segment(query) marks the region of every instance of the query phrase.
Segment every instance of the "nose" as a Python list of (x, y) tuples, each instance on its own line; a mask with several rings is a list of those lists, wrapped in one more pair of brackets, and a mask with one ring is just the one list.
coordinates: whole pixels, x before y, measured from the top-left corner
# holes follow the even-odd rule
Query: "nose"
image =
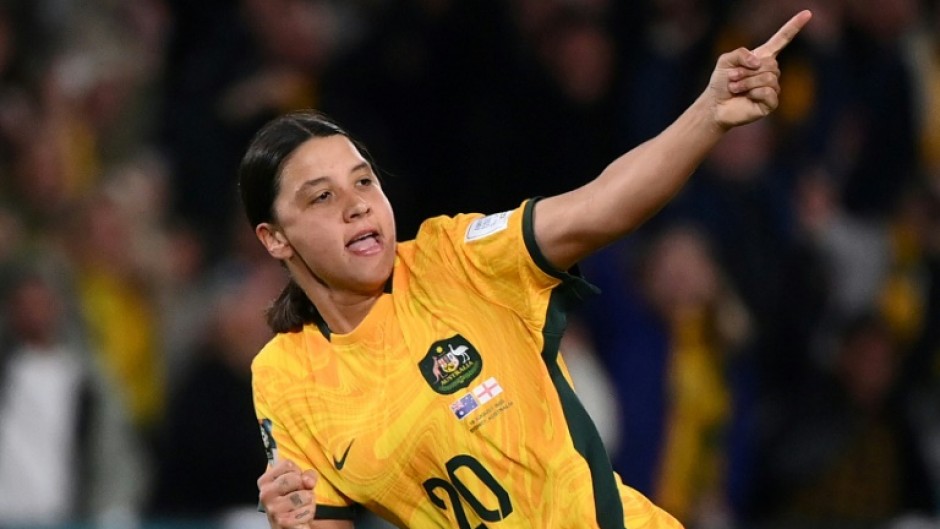
[(349, 203), (345, 209), (344, 218), (347, 222), (355, 220), (369, 213), (372, 210), (370, 206), (362, 197), (356, 196), (349, 201)]

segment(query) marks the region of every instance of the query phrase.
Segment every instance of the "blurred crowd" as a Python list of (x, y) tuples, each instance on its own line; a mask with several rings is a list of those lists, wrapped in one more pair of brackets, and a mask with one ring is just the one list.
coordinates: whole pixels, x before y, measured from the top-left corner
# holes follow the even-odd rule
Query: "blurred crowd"
[(580, 264), (581, 272), (604, 291), (575, 314), (563, 349), (577, 387), (604, 436), (616, 471), (692, 529), (937, 527), (940, 522), (940, 2), (933, 0), (644, 0), (0, 0), (0, 527), (82, 525), (139, 526), (163, 519), (262, 528), (255, 481), (266, 465), (250, 396), (250, 361), (270, 336), (261, 314), (286, 281), (285, 272), (264, 253), (239, 210), (234, 171), (251, 135), (269, 118), (295, 108), (319, 108), (339, 121), (370, 149), (396, 212), (400, 240), (407, 240), (430, 215), (509, 210), (528, 197), (553, 195), (589, 181), (615, 157), (659, 132), (701, 92), (720, 52), (760, 44), (798, 9), (811, 8), (815, 19), (781, 56), (782, 105), (771, 118), (731, 131), (673, 202), (635, 233)]

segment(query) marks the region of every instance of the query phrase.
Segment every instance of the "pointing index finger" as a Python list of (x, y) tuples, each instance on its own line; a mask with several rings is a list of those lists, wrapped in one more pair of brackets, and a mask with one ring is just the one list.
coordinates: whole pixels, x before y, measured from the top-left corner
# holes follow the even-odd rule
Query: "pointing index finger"
[(761, 57), (776, 57), (796, 36), (812, 17), (812, 12), (808, 10), (804, 10), (795, 15), (789, 20), (769, 39), (765, 43), (753, 50), (753, 53)]

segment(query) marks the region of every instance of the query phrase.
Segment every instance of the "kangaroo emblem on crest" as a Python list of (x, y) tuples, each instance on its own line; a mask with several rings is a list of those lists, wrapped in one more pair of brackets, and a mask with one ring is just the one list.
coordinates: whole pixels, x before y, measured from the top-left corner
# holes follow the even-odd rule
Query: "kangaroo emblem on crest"
[(443, 373), (450, 373), (454, 371), (463, 364), (473, 361), (468, 353), (469, 347), (462, 345), (458, 345), (455, 349), (451, 344), (447, 344), (449, 350), (445, 353), (435, 358), (432, 365), (432, 372), (435, 378), (435, 382), (439, 382), (443, 376)]
[(483, 359), (473, 345), (462, 336), (458, 334), (448, 338), (431, 343), (426, 355), (418, 362), (418, 367), (425, 379), (434, 391), (445, 395), (452, 394), (460, 389), (468, 386), (471, 381), (479, 375), (483, 365)]

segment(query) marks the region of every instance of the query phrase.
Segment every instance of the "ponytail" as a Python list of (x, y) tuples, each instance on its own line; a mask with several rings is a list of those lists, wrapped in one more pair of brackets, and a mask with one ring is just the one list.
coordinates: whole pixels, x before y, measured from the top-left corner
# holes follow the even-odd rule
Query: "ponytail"
[(266, 311), (266, 317), (269, 327), (276, 333), (298, 332), (308, 323), (318, 322), (319, 314), (313, 304), (296, 282), (291, 279), (278, 297)]

